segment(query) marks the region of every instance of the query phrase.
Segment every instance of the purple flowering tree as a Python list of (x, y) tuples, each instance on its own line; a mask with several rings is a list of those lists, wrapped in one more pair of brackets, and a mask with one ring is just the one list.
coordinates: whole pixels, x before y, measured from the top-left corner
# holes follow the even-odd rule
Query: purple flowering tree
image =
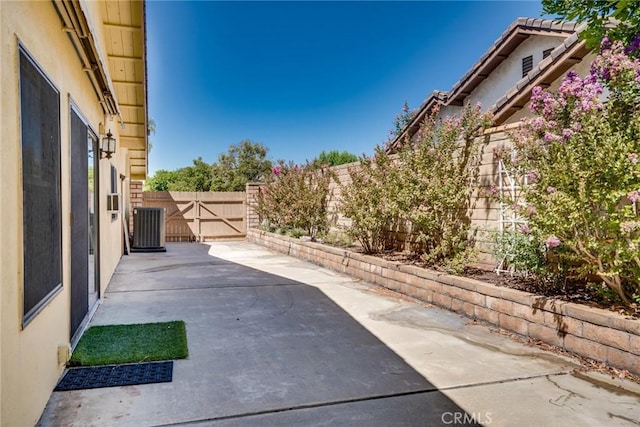
[(640, 62), (636, 45), (626, 48), (619, 42), (612, 43), (605, 39), (588, 75), (582, 78), (574, 72), (569, 72), (556, 92), (533, 88), (530, 106), (536, 117), (523, 120), (521, 128), (512, 134), (517, 154), (511, 165), (524, 175), (535, 177), (523, 191), (527, 203), (522, 205), (522, 214), (528, 218), (531, 229), (567, 269), (566, 274), (579, 276), (591, 280), (595, 277), (618, 295), (623, 302), (628, 303), (640, 295), (640, 218), (639, 214), (640, 190), (640, 165), (637, 158), (640, 152)]

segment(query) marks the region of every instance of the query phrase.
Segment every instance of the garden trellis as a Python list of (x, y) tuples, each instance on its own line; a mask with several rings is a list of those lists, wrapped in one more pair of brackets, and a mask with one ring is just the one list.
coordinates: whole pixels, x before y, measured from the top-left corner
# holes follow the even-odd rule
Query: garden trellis
[[(517, 214), (515, 206), (522, 201), (522, 187), (527, 184), (527, 179), (526, 174), (521, 174), (516, 169), (512, 169), (507, 166), (502, 158), (498, 158), (498, 183), (497, 194), (499, 198), (499, 217), (498, 222), (500, 237), (504, 236), (506, 232), (515, 233), (519, 225), (526, 225), (528, 221)], [(509, 265), (508, 260), (513, 254), (513, 244), (511, 244), (506, 253), (498, 260), (495, 270), (496, 274), (507, 273), (512, 275), (516, 272), (513, 264)], [(512, 164), (516, 156), (516, 152), (515, 148), (511, 148), (510, 156)]]

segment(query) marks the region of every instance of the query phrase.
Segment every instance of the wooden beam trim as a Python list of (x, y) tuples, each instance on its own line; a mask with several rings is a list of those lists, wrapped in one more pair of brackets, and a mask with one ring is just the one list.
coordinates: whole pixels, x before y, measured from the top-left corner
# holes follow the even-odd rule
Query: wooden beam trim
[(144, 60), (140, 57), (129, 56), (119, 55), (107, 54), (108, 58), (111, 59), (117, 59), (126, 60), (137, 61), (141, 62)]
[(117, 84), (126, 84), (131, 85), (142, 86), (145, 84), (142, 82), (135, 81), (137, 82), (130, 81), (116, 80), (112, 80), (112, 83)]
[(133, 31), (142, 31), (142, 28), (137, 26), (131, 26), (122, 24), (112, 23), (105, 23), (103, 24), (105, 27), (124, 30)]

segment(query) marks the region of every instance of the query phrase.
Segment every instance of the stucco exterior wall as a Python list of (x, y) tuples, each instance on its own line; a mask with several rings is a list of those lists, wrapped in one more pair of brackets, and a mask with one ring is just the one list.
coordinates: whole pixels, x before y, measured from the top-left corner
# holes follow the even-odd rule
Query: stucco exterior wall
[(522, 58), (533, 55), (533, 65), (538, 64), (543, 58), (543, 51), (550, 48), (554, 48), (560, 45), (565, 40), (563, 37), (541, 36), (532, 36), (521, 44), (468, 96), (466, 101), (474, 105), (479, 102), (485, 109), (491, 106), (509, 90), (515, 86), (518, 81), (522, 78)]
[(448, 105), (441, 107), (440, 111), (439, 116), (443, 118), (457, 115), (462, 112), (463, 108), (458, 106), (452, 105)]
[[(589, 74), (592, 61), (595, 59), (596, 53), (590, 53), (584, 57), (582, 61), (576, 64), (570, 69), (576, 72), (579, 76), (583, 77)], [(523, 108), (508, 118), (505, 122), (507, 124), (519, 122), (522, 118), (535, 116), (530, 109), (530, 102), (527, 102), (524, 108)], [(547, 90), (553, 91), (557, 91), (562, 81), (566, 77), (566, 73), (555, 80)]]
[[(58, 360), (58, 347), (70, 345), (70, 272), (71, 261), (70, 156), (70, 117), (69, 112), (71, 100), (79, 109), (95, 133), (99, 134), (99, 124), (107, 120), (86, 74), (51, 2), (0, 2), (0, 68), (2, 81), (1, 94), (0, 195), (0, 224), (0, 238), (3, 243), (0, 247), (0, 426), (15, 426), (35, 425), (64, 367)], [(22, 326), (23, 283), (22, 190), (20, 109), (18, 43), (20, 42), (60, 92), (62, 239), (62, 289), (26, 327)], [(116, 164), (120, 173), (126, 173), (125, 160), (121, 154), (109, 160), (101, 160), (99, 167), (100, 188), (97, 195), (100, 205), (100, 286), (102, 294), (121, 255), (122, 235), (120, 220), (112, 221), (111, 216), (105, 212), (106, 195), (110, 184), (110, 163)], [(120, 124), (115, 118), (111, 130), (118, 140)], [(100, 7), (99, 3), (88, 2), (84, 5), (91, 9)]]

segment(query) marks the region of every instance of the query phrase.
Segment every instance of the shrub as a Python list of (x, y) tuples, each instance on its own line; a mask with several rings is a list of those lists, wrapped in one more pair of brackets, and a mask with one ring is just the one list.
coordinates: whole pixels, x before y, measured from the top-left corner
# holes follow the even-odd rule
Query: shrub
[(343, 215), (351, 220), (351, 224), (346, 231), (349, 236), (361, 244), (366, 253), (378, 253), (394, 247), (394, 241), (389, 233), (396, 228), (399, 222), (399, 211), (397, 205), (398, 166), (384, 147), (376, 146), (374, 155), (370, 157), (364, 156), (360, 158), (359, 166), (349, 167), (350, 183), (341, 187), (342, 204), (340, 208)]
[(529, 226), (522, 224), (515, 230), (506, 230), (501, 233), (494, 233), (495, 253), (496, 258), (501, 261), (501, 268), (508, 271), (514, 276), (530, 279), (532, 285), (543, 291), (551, 289), (557, 290), (566, 284), (566, 279), (563, 275), (565, 267), (557, 262), (554, 255), (541, 239), (529, 230)]
[(479, 131), (489, 126), (491, 122), (490, 114), (482, 113), (480, 106), (465, 106), (460, 116), (446, 117), (440, 121), (436, 119), (437, 111), (422, 124), (416, 142), (406, 141), (399, 151), (400, 183), (397, 190), (398, 205), (409, 225), (412, 238), (412, 252), (420, 254), (423, 261), (428, 264), (463, 264), (473, 248), (473, 243), (470, 239), (470, 199), (477, 182), (481, 148), (481, 144), (477, 136)]
[(408, 250), (428, 264), (439, 264), (460, 265), (473, 246), (470, 241), (469, 201), (477, 176), (480, 146), (476, 139), (477, 131), (490, 123), (490, 116), (481, 113), (479, 106), (471, 107), (467, 106), (459, 117), (448, 117), (443, 120), (437, 120), (437, 111), (423, 123), (415, 141), (407, 140), (397, 146), (398, 153), (392, 156), (386, 147), (376, 147), (375, 156), (361, 158), (359, 167), (351, 168), (349, 172), (352, 182), (342, 188), (343, 203), (342, 214), (353, 221), (348, 233), (363, 245), (364, 251), (374, 253), (397, 247), (393, 234), (403, 230), (410, 235)]
[[(568, 274), (576, 274), (588, 280), (596, 276), (626, 303), (640, 290), (640, 220), (637, 209), (640, 198), (640, 165), (638, 161), (640, 148), (640, 62), (618, 42), (612, 44), (605, 39), (600, 53), (593, 62), (590, 74), (582, 79), (574, 72), (569, 72), (556, 93), (534, 88), (531, 100), (531, 108), (538, 116), (531, 119), (524, 119), (521, 128), (513, 134), (517, 154), (511, 163), (513, 167), (528, 178), (528, 184), (524, 189), (525, 202), (519, 207), (523, 215), (528, 218), (530, 227), (557, 257), (568, 266)], [(609, 94), (609, 101), (602, 102), (605, 89)]]
[(277, 166), (273, 167), (271, 176), (267, 177), (257, 196), (257, 205), (256, 209), (261, 222), (267, 224), (272, 228), (287, 231), (294, 236), (305, 234), (314, 239), (329, 230), (331, 223), (328, 207), (330, 196), (329, 185), (335, 177), (332, 171), (325, 167), (310, 163), (300, 166), (279, 160)]

